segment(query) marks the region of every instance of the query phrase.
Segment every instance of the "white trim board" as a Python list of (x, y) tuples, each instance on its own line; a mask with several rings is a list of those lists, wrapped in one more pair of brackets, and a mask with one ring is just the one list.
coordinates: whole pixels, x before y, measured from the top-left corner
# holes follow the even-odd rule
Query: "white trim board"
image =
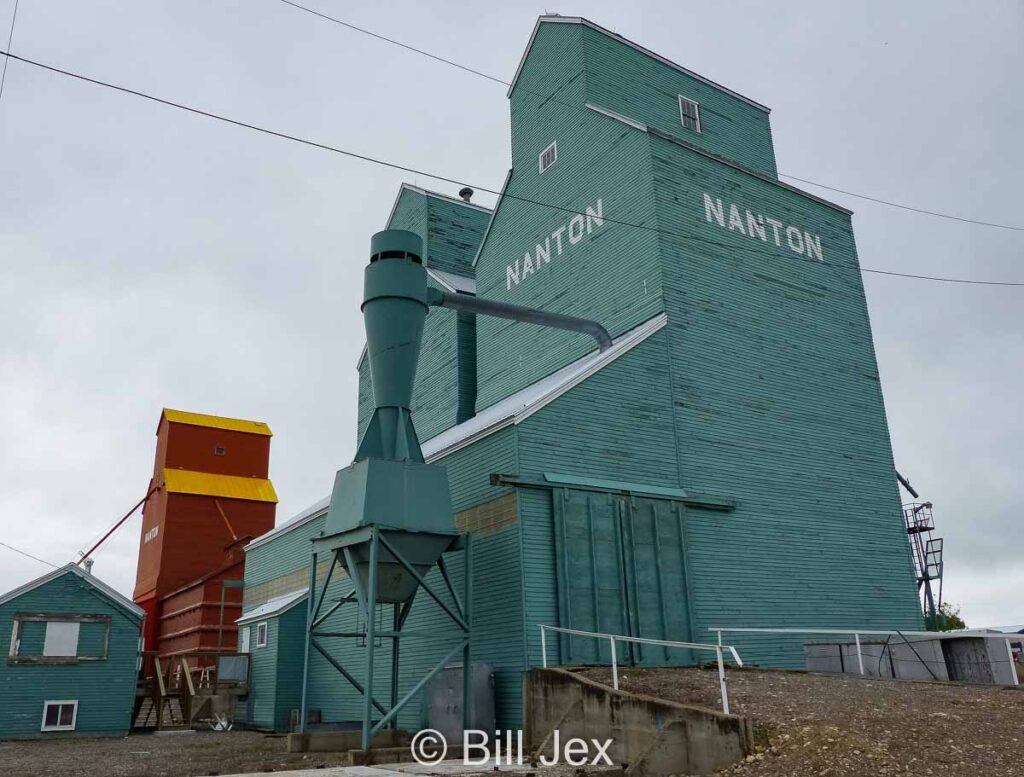
[(306, 599), (308, 587), (287, 594), (273, 598), (245, 613), (234, 622), (238, 625), (246, 625), (256, 621), (263, 621), (272, 617), (277, 617), (294, 607)]
[(432, 197), (477, 210), (483, 212), (492, 213), (492, 209), (475, 203), (469, 202), (457, 197), (453, 197), (442, 193), (422, 188), (409, 183), (403, 182), (400, 186), (394, 201), (387, 220), (386, 225), (390, 224), (402, 194), (406, 190), (428, 197)]
[(542, 23), (580, 24), (605, 35), (675, 70), (723, 92), (769, 114), (770, 108), (659, 55), (632, 41), (582, 17), (564, 17), (556, 15), (543, 15), (538, 18), (528, 43), (507, 92), (509, 98), (516, 85), (538, 32)]

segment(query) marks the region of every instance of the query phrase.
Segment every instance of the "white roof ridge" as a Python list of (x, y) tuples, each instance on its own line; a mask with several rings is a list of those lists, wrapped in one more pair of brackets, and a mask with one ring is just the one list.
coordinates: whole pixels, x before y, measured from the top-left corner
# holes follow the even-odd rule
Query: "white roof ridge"
[[(662, 312), (615, 338), (612, 346), (604, 351), (593, 351), (484, 409), (468, 420), (438, 434), (421, 444), (425, 460), (430, 463), (510, 425), (516, 425), (540, 410), (662, 329), (667, 324), (667, 315)], [(326, 511), (331, 503), (328, 495), (274, 529), (249, 543), (245, 548), (246, 552), (280, 535), (307, 523)]]
[(275, 617), (297, 605), (306, 596), (309, 586), (272, 598), (242, 614), (240, 618), (236, 619), (235, 623), (240, 624), (271, 617)]

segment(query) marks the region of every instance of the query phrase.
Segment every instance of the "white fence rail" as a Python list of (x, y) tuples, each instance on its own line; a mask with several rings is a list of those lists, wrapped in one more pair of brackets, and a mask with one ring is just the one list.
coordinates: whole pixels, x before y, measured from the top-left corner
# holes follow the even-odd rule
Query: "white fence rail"
[(742, 667), (743, 663), (736, 649), (732, 646), (722, 644), (720, 634), (718, 644), (680, 642), (583, 631), (540, 624), (540, 629), (543, 667), (548, 669), (546, 632), (549, 631), (577, 636), (608, 640), (610, 644), (613, 684), (614, 689), (619, 690), (616, 647), (616, 641), (689, 649), (711, 651), (716, 653), (720, 689), (724, 714), (730, 714), (724, 667), (723, 653), (728, 650), (736, 664)]
[[(744, 627), (712, 627), (707, 630), (717, 634), (717, 644), (722, 645), (722, 633), (835, 635), (854, 638), (860, 675), (866, 675), (860, 639), (861, 635), (872, 636), (899, 636), (909, 644), (907, 637), (944, 638), (954, 637), (991, 638), (1004, 640), (1012, 671), (1014, 666), (1011, 641), (1024, 641), (1024, 635), (1017, 633), (989, 632), (969, 629), (948, 632), (884, 630), (857, 628), (842, 629), (804, 628), (766, 628)], [(1018, 685), (1017, 674), (1013, 670), (1013, 684)]]

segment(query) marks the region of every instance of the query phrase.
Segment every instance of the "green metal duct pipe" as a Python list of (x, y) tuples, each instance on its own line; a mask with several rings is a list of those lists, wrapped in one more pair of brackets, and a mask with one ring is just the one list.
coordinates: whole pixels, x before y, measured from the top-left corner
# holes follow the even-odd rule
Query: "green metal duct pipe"
[(431, 287), (428, 291), (427, 303), (432, 306), (443, 307), (464, 312), (491, 316), (583, 333), (591, 336), (597, 341), (600, 351), (606, 351), (613, 343), (608, 331), (600, 324), (591, 320), (480, 298), (473, 295), (445, 292)]

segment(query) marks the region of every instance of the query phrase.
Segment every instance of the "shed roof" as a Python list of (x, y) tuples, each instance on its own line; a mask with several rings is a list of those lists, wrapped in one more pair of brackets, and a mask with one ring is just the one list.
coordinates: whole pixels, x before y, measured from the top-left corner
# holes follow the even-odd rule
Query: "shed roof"
[(510, 96), (517, 83), (541, 25), (545, 23), (579, 24), (594, 30), (627, 46), (678, 71), (724, 92), (748, 104), (770, 114), (770, 108), (678, 64), (640, 45), (585, 18), (562, 16), (555, 14), (539, 16), (506, 95)]
[(268, 479), (234, 476), (178, 469), (164, 468), (163, 473), (165, 489), (170, 493), (190, 494), (264, 502), (276, 503), (278, 499), (272, 482)]
[[(662, 313), (615, 338), (612, 346), (603, 352), (593, 351), (551, 374), (479, 412), (476, 416), (437, 435), (421, 445), (425, 460), (429, 462), (469, 445), (503, 428), (520, 423), (638, 345), (663, 328), (667, 322), (666, 314)], [(324, 514), (329, 507), (331, 497), (326, 497), (274, 529), (251, 542), (244, 548), (248, 551), (307, 523)]]
[(222, 429), (266, 436), (273, 436), (268, 424), (262, 422), (224, 417), (164, 408), (162, 412), (161, 419), (165, 418), (170, 422), (212, 428)]
[(66, 574), (72, 574), (76, 575), (97, 591), (132, 615), (141, 619), (145, 614), (144, 610), (129, 599), (93, 575), (86, 572), (75, 563), (69, 563), (6, 593), (0, 597), (1, 606)]
[(245, 612), (235, 621), (240, 625), (254, 621), (279, 616), (305, 599), (309, 588), (303, 588), (284, 595), (273, 598), (263, 604)]

